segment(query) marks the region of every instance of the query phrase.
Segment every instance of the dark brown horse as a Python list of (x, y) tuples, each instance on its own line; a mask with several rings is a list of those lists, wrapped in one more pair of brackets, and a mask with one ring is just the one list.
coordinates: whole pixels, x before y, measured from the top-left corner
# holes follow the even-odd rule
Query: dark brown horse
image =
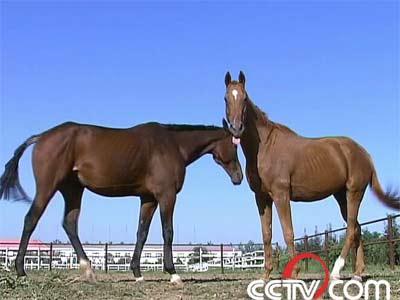
[(273, 122), (251, 101), (245, 88), (245, 75), (240, 71), (239, 81), (232, 81), (229, 72), (225, 76), (226, 92), (225, 96), (226, 108), (226, 116), (229, 123), (234, 143), (241, 144), (246, 160), (246, 173), (249, 184), (255, 196), (261, 221), (264, 246), (265, 262), (265, 279), (269, 279), (272, 268), (271, 226), (272, 212), (272, 203), (274, 203), (278, 213), (282, 227), (284, 238), (291, 256), (295, 256), (294, 237), (290, 205), (290, 200), (307, 202), (321, 200), (333, 194), (339, 204), (342, 216), (347, 223), (346, 241), (341, 253), (334, 266), (331, 274), (332, 278), (339, 278), (340, 271), (343, 267), (350, 248), (354, 247), (357, 255), (355, 276), (359, 280), (364, 269), (364, 257), (361, 238), (361, 230), (357, 219), (360, 204), (367, 186), (371, 186), (378, 199), (389, 208), (400, 210), (400, 196), (384, 192), (379, 183), (375, 169), (371, 158), (363, 148), (350, 138), (342, 137), (307, 138), (300, 136), (286, 126)]
[(171, 276), (171, 283), (182, 283), (175, 271), (172, 255), (173, 227), (173, 214), (177, 193), (181, 190), (184, 180), (186, 166), (208, 153), (212, 154), (215, 161), (225, 169), (234, 184), (240, 184), (243, 176), (236, 149), (227, 130), (218, 127), (197, 125), (166, 125), (155, 123), (149, 123), (126, 129), (115, 129), (72, 123), (65, 123), (41, 134), (33, 136), (24, 142), (15, 152), (14, 156), (7, 164), (3, 175), (0, 180), (0, 198), (22, 200), (29, 200), (18, 180), (18, 162), (26, 148), (32, 144), (36, 144), (33, 151), (33, 167), (36, 184), (36, 194), (31, 207), (25, 218), (24, 227), (16, 262), (16, 271), (19, 276), (25, 276), (24, 259), (29, 239), (47, 205), (55, 192), (60, 191), (65, 199), (65, 209), (63, 226), (76, 252), (87, 279), (95, 279), (88, 258), (83, 249), (77, 233), (77, 223), (81, 206), (82, 194), (85, 188), (103, 196), (140, 196), (141, 205), (136, 244), (131, 266), (136, 280), (143, 280), (140, 270), (140, 257), (154, 212), (159, 204), (162, 224), (164, 244), (164, 268)]

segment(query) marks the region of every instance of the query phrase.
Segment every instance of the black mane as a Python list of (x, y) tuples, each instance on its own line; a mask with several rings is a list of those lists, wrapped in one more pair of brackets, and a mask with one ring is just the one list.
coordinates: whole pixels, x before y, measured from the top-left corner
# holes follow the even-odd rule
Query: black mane
[(212, 130), (221, 130), (222, 128), (217, 126), (211, 125), (200, 125), (182, 124), (160, 124), (165, 127), (169, 130), (176, 131), (194, 131), (199, 130), (203, 131)]

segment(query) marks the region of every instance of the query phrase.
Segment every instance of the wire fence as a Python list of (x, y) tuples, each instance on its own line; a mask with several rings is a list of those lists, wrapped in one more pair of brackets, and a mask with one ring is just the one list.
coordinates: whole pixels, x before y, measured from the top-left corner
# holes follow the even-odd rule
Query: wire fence
[[(264, 268), (264, 259), (263, 244), (256, 243), (246, 244), (211, 244), (173, 244), (173, 259), (177, 270), (184, 271), (203, 272), (211, 270), (219, 270), (222, 274), (227, 270), (239, 270), (260, 269)], [(25, 269), (45, 269), (49, 270), (56, 269), (75, 269), (79, 268), (78, 260), (75, 252), (70, 244), (58, 243), (43, 243), (39, 241), (30, 243), (25, 258)], [(84, 244), (83, 246), (89, 258), (94, 269), (109, 271), (129, 271), (135, 244), (120, 244), (106, 243), (104, 244)], [(298, 252), (313, 252), (323, 257), (329, 267), (332, 262), (332, 254), (337, 255), (341, 249), (341, 245), (331, 243), (332, 235), (347, 230), (345, 227), (296, 238), (297, 248), (301, 247)], [(393, 270), (400, 255), (395, 246), (400, 242), (399, 232), (394, 229), (394, 221), (400, 214), (361, 223), (361, 227), (372, 224), (386, 222), (386, 233), (381, 238), (364, 243), (364, 248), (385, 244), (387, 249), (388, 266)], [(141, 258), (141, 269), (145, 271), (163, 271), (163, 244), (146, 244), (143, 250)], [(19, 246), (18, 242), (1, 242), (0, 247), (0, 265), (7, 269), (13, 266)], [(289, 258), (285, 249), (280, 247), (278, 243), (273, 243), (273, 265), (276, 270), (285, 265)], [(316, 249), (311, 249), (309, 241), (321, 237), (321, 246)], [(304, 265), (305, 272), (309, 271), (309, 261), (305, 260)], [(355, 259), (352, 259), (354, 265)]]
[[(332, 234), (340, 232), (346, 231), (347, 227), (343, 227), (332, 230), (329, 230), (311, 235), (306, 235), (295, 239), (295, 242), (302, 242), (304, 250), (298, 252), (309, 252), (317, 254), (324, 258), (325, 262), (328, 266), (332, 264), (331, 257), (332, 252), (338, 256), (343, 245), (331, 244), (330, 242)], [(388, 246), (388, 266), (394, 271), (396, 263), (396, 256), (398, 257), (400, 253), (396, 253), (396, 244), (400, 242), (399, 232), (395, 232), (394, 225), (396, 218), (400, 217), (400, 214), (395, 215), (389, 215), (385, 218), (376, 219), (359, 224), (362, 228), (368, 225), (385, 222), (387, 223), (386, 237), (362, 243), (365, 249), (371, 246), (376, 245), (381, 245), (383, 244)], [(309, 240), (318, 237), (323, 237), (323, 245), (322, 249), (312, 250), (309, 247)], [(354, 251), (350, 253), (352, 264), (352, 268), (355, 269), (355, 264), (356, 260), (355, 257), (356, 253)], [(305, 271), (309, 271), (309, 263), (307, 258), (305, 261)]]

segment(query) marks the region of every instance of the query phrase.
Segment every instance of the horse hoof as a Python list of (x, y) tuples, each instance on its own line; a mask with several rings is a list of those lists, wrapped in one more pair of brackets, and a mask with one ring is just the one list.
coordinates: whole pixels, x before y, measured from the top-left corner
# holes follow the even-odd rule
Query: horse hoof
[(138, 282), (143, 282), (144, 281), (144, 277), (142, 276), (140, 277), (135, 277), (135, 281)]
[(19, 282), (20, 282), (24, 283), (29, 281), (29, 280), (28, 276), (17, 276), (16, 280)]
[(362, 282), (362, 277), (358, 275), (354, 275), (352, 278), (352, 280), (360, 282)]
[(89, 272), (87, 272), (84, 277), (84, 281), (91, 283), (95, 283), (97, 281), (96, 278), (95, 273), (94, 275), (93, 271)]
[(27, 275), (24, 269), (23, 268), (21, 269), (17, 269), (16, 272), (17, 273), (17, 277), (26, 277)]
[(85, 277), (84, 281), (88, 283), (96, 283), (97, 281), (95, 277)]
[(170, 281), (173, 284), (179, 286), (183, 286), (183, 282), (180, 277), (180, 276), (176, 274), (172, 274)]

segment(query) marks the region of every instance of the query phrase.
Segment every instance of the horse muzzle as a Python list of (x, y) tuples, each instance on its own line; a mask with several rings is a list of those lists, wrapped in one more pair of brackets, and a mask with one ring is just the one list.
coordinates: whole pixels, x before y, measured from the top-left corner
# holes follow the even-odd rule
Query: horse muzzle
[(234, 185), (240, 185), (243, 179), (243, 175), (242, 172), (236, 172), (231, 176), (231, 180)]
[(243, 133), (244, 129), (244, 125), (241, 121), (240, 124), (234, 125), (230, 124), (229, 129), (230, 133), (236, 138), (240, 138)]

